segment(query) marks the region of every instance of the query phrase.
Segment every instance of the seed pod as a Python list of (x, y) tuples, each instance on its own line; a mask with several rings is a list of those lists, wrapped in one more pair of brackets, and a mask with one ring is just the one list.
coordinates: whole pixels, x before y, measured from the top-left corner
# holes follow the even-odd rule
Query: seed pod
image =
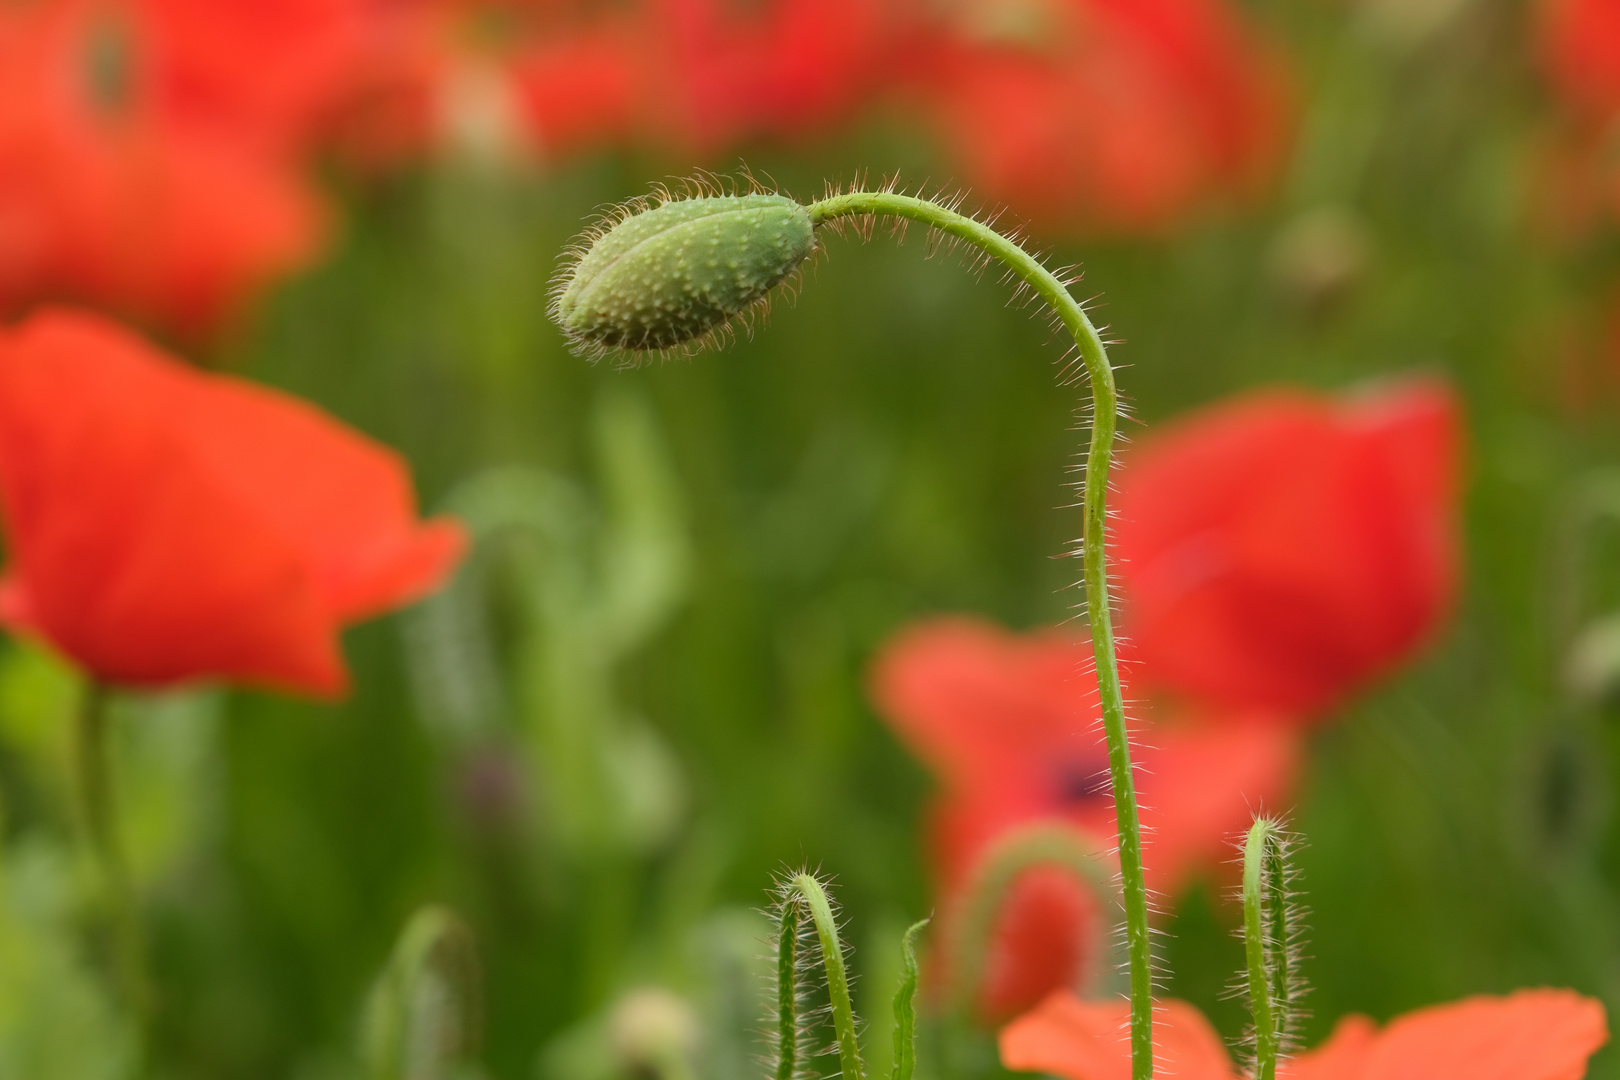
[(661, 351), (680, 347), (721, 329), (733, 317), (760, 303), (815, 250), (815, 231), (806, 208), (783, 196), (758, 193), (732, 196), (711, 196), (667, 201), (647, 209), (633, 210), (611, 227), (585, 238), (578, 260), (563, 269), (555, 287), (551, 313), (575, 346), (583, 351)]

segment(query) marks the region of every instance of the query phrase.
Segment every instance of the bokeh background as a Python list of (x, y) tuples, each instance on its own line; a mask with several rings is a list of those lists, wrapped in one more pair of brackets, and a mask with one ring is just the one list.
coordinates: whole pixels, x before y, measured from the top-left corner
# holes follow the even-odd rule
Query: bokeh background
[[(993, 279), (922, 243), (831, 238), (792, 300), (726, 350), (628, 369), (571, 357), (547, 314), (547, 289), (564, 247), (600, 208), (697, 169), (751, 173), (802, 199), (866, 176), (967, 193), (967, 207), (1001, 207), (1055, 263), (1081, 263), (1094, 316), (1110, 327), (1134, 440), (1189, 409), (1278, 382), (1338, 392), (1397, 374), (1439, 374), (1457, 388), (1465, 422), (1460, 596), (1419, 649), (1311, 727), (1293, 807), (1309, 918), (1310, 1043), (1351, 1010), (1379, 1017), (1476, 992), (1561, 984), (1620, 1004), (1620, 760), (1603, 617), (1620, 609), (1620, 331), (1616, 331), (1620, 10), (1602, 0), (1153, 0), (975, 0), (913, 7), (896, 0), (388, 6), (308, 0), (233, 38), (197, 5), (16, 0), (0, 9), (0, 299), (15, 318), (50, 299), (114, 312), (188, 360), (292, 391), (406, 455), (424, 508), (461, 517), (476, 545), (446, 592), (345, 636), (354, 690), (335, 705), (245, 688), (202, 687), (122, 698), (116, 766), (162, 1003), (155, 1042), (159, 1076), (316, 1079), (353, 1073), (361, 1002), (411, 912), (431, 901), (458, 911), (478, 941), (487, 1075), (581, 1080), (646, 1074), (621, 1051), (626, 996), (657, 986), (690, 1008), (696, 1073), (723, 1080), (757, 1071), (762, 906), (774, 872), (808, 862), (834, 877), (855, 949), (856, 994), (881, 1064), (903, 927), (937, 907), (923, 822), (933, 781), (880, 718), (868, 689), (873, 657), (900, 628), (934, 613), (972, 613), (1021, 632), (1076, 618), (1075, 482), (1084, 388), (1059, 379), (1062, 346)], [(0, 651), (1, 1045), (30, 1079), (128, 1075), (87, 934), (64, 733), (78, 677), (42, 646), (10, 638)], [(1164, 903), (1163, 982), (1237, 1038), (1245, 1012), (1222, 993), (1241, 961), (1228, 873), (1213, 870)], [(265, 170), (297, 209), (260, 207), (219, 180), (76, 204), (74, 176), (116, 189), (132, 146), (214, 146), (272, 105), (290, 120), (229, 160)], [(77, 157), (39, 133), (67, 71), (128, 142)], [(194, 27), (207, 63), (153, 91), (142, 73)], [(368, 19), (389, 47), (306, 49), (333, 21)], [(926, 1074), (984, 1074), (995, 1067), (983, 1033), (978, 1050), (923, 1054)], [(100, 268), (78, 228), (139, 252), (127, 274)], [(264, 68), (283, 77), (231, 100), (229, 72)], [(263, 221), (268, 239), (229, 239), (238, 220)], [(155, 250), (204, 252), (170, 274)], [(1618, 1075), (1620, 1055), (1602, 1054), (1591, 1075)]]

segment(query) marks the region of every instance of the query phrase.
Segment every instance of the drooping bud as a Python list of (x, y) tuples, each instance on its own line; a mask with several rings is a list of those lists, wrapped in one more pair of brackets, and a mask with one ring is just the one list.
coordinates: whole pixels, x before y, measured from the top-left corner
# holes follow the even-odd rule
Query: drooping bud
[(813, 253), (817, 240), (808, 210), (785, 196), (757, 193), (669, 200), (645, 209), (635, 208), (609, 227), (583, 239), (577, 260), (564, 268), (555, 285), (552, 314), (572, 342), (583, 351), (661, 351), (680, 347), (721, 329), (728, 321), (760, 303)]

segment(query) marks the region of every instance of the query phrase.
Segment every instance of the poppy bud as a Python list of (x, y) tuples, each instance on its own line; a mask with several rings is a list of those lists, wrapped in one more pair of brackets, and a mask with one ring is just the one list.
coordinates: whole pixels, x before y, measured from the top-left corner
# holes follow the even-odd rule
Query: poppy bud
[(583, 239), (577, 258), (564, 268), (556, 283), (551, 313), (575, 346), (585, 351), (657, 351), (678, 348), (722, 329), (731, 318), (760, 303), (815, 250), (815, 232), (807, 209), (785, 196), (757, 193), (667, 200), (649, 208), (634, 206), (616, 223)]

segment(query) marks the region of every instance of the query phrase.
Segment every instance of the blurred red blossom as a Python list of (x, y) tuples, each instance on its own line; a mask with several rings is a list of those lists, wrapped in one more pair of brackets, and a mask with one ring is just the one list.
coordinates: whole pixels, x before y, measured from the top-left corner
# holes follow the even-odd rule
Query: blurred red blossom
[(632, 128), (640, 86), (635, 54), (625, 28), (617, 23), (605, 23), (537, 44), (514, 56), (511, 69), (516, 103), (532, 142), (546, 155), (567, 155), (595, 145), (624, 140)]
[(921, 53), (918, 66), (922, 105), (932, 112), (978, 194), (1045, 221), (1121, 231), (1163, 228), (1209, 198), (1252, 192), (1270, 177), (1280, 159), (1289, 105), (1278, 61), (1220, 0), (972, 0), (953, 9), (954, 18)]
[(889, 32), (898, 26), (897, 7), (860, 0), (781, 0), (743, 5), (720, 0), (645, 0), (628, 5), (449, 3), (433, 8), (398, 88), (413, 98), (423, 139), (548, 159), (623, 142), (673, 146), (701, 157), (750, 139), (793, 137), (814, 133), (847, 116), (877, 89)]
[(1541, 49), (1546, 69), (1554, 86), (1572, 108), (1602, 123), (1620, 118), (1620, 8), (1610, 0), (1543, 0)]
[[(1324, 1045), (1278, 1063), (1278, 1080), (1576, 1080), (1585, 1075), (1587, 1059), (1609, 1039), (1603, 1004), (1561, 988), (1522, 989), (1506, 996), (1475, 996), (1406, 1013), (1380, 1030), (1369, 1018), (1354, 1015), (1341, 1019)], [(1061, 991), (1001, 1031), (1000, 1040), (1002, 1063), (1009, 1069), (1053, 1075), (1067, 1080), (1126, 1080), (1130, 1076), (1129, 1005), (1123, 1001), (1083, 1001)], [(1182, 1080), (1240, 1080), (1220, 1037), (1198, 1009), (1182, 1001), (1166, 1000), (1154, 1005), (1155, 1070)]]
[(1132, 228), (1161, 223), (1211, 192), (1247, 190), (1266, 177), (1277, 157), (1286, 109), (1276, 62), (1218, 0), (1040, 0), (970, 5), (941, 23), (916, 0), (876, 3), (865, 0), (639, 0), (621, 5), (424, 0), (390, 23), (394, 46), (368, 82), (393, 88), (389, 123), (426, 141), (456, 141), (471, 132), (547, 158), (621, 140), (670, 145), (702, 157), (749, 140), (813, 136), (907, 85), (964, 150), (968, 167), (993, 197), (1007, 197), (1024, 209), (1065, 220), (1080, 214)]
[(451, 521), (416, 522), (407, 471), (397, 456), (296, 399), (234, 378), (198, 373), (162, 354), (126, 330), (96, 316), (49, 309), (0, 334), (0, 502), (11, 565), (0, 588), (0, 618), (13, 627), (43, 637), (99, 679), (123, 684), (156, 685), (216, 676), (326, 697), (341, 693), (347, 683), (337, 638), (342, 624), (393, 608), (430, 590), (452, 569), (465, 543), (460, 527)]
[(392, 6), (345, 104), (332, 129), (342, 154), (369, 167), (392, 165), (410, 156), (446, 150), (497, 160), (551, 160), (627, 141), (643, 101), (643, 65), (635, 11), (596, 4), (541, 4), (424, 0)]
[(885, 54), (904, 4), (881, 4), (863, 0), (779, 0), (746, 6), (729, 0), (650, 0), (650, 27), (655, 32), (648, 58), (657, 70), (654, 123), (671, 125), (700, 150), (707, 151), (748, 138), (796, 136), (814, 132), (843, 117), (872, 93), (891, 59)]
[[(1298, 391), (1270, 390), (1218, 405), (1168, 427), (1128, 453), (1119, 474), (1115, 546), (1123, 620), (1134, 636), (1122, 656), (1129, 687), (1156, 695), (1133, 728), (1149, 887), (1170, 894), (1192, 873), (1219, 863), (1256, 808), (1285, 798), (1296, 770), (1301, 726), (1412, 653), (1434, 630), (1450, 604), (1457, 578), (1456, 497), (1460, 428), (1455, 397), (1437, 381), (1412, 381), (1340, 400)], [(1030, 821), (1066, 821), (1103, 851), (1116, 831), (1089, 642), (1056, 630), (1021, 638), (972, 619), (942, 619), (912, 627), (887, 645), (874, 668), (873, 699), (896, 733), (938, 776), (944, 789), (931, 814), (933, 855), (942, 890), (951, 898), (971, 887), (979, 864), (998, 839)], [(1003, 1017), (1030, 1006), (1056, 986), (1073, 984), (1095, 957), (1096, 904), (1083, 884), (1056, 872), (1021, 879), (1000, 915), (980, 994), (981, 1012)]]
[(1277, 709), (1319, 717), (1409, 657), (1433, 636), (1452, 606), (1459, 576), (1458, 475), (1462, 436), (1458, 400), (1443, 382), (1415, 379), (1339, 398), (1293, 389), (1266, 389), (1229, 399), (1154, 430), (1124, 455), (1117, 473), (1113, 551), (1120, 587), (1123, 626), (1152, 686), (1220, 707)]
[(121, 4), (140, 39), (131, 45), (139, 50), (157, 107), (187, 123), (291, 153), (306, 148), (353, 93), (370, 57), (385, 44), (391, 23), (389, 5), (378, 0), (257, 0), (251, 3), (221, 3), (216, 0), (126, 0)]
[[(975, 619), (947, 618), (921, 623), (902, 632), (885, 647), (874, 668), (873, 695), (880, 712), (906, 745), (934, 771), (944, 788), (931, 813), (932, 851), (948, 920), (990, 845), (1016, 827), (1043, 820), (1069, 823), (1106, 858), (1116, 835), (1090, 643), (1056, 629), (1021, 637)], [(1286, 717), (1269, 711), (1158, 710), (1133, 728), (1149, 888), (1172, 893), (1193, 873), (1227, 859), (1230, 836), (1246, 826), (1254, 808), (1284, 798), (1297, 768), (1298, 736)], [(1028, 1008), (1056, 987), (1073, 984), (1098, 958), (1096, 903), (1080, 881), (1043, 870), (1020, 879), (1001, 911), (979, 996), (981, 1014), (1003, 1019)]]
[[(0, 6), (0, 314), (56, 297), (89, 301), (187, 333), (206, 333), (228, 317), (254, 289), (313, 258), (323, 233), (321, 206), (297, 175), (258, 134), (269, 121), (262, 115), (231, 119), (201, 104), (201, 92), (179, 76), (193, 50), (174, 38), (177, 14), (155, 0), (117, 4), (53, 0)], [(239, 48), (229, 60), (243, 79), (276, 69), (274, 61)], [(257, 10), (257, 5), (231, 5), (221, 8)]]
[(1610, 0), (1543, 0), (1539, 7), (1539, 50), (1544, 71), (1562, 107), (1543, 135), (1543, 156), (1537, 208), (1545, 224), (1561, 239), (1584, 237), (1602, 217), (1620, 220), (1620, 8)]

